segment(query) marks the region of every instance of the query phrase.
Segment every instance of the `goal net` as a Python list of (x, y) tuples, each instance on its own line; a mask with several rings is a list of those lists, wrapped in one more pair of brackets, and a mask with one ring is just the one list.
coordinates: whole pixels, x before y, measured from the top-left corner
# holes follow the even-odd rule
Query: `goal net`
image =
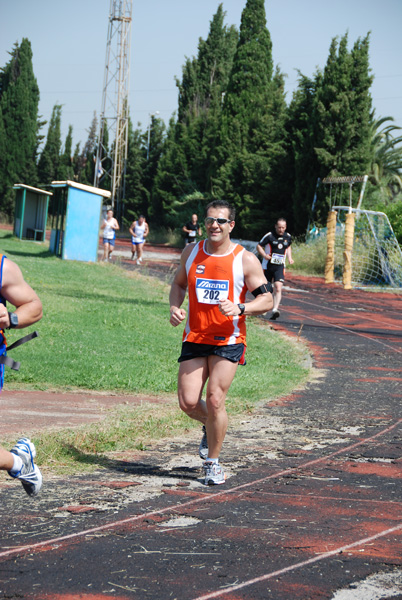
[(334, 275), (335, 280), (341, 280), (345, 262), (345, 235), (347, 215), (354, 214), (354, 230), (350, 256), (351, 268), (351, 284), (355, 286), (389, 286), (393, 288), (402, 288), (402, 252), (386, 213), (358, 209), (354, 209), (349, 206), (334, 206), (332, 210), (336, 212), (336, 219)]

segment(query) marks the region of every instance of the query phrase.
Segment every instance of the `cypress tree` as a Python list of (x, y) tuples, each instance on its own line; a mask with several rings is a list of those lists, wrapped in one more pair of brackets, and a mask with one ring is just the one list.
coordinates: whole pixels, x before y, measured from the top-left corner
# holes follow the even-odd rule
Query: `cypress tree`
[(146, 149), (144, 135), (138, 128), (134, 131), (131, 120), (129, 120), (128, 141), (128, 150), (127, 165), (125, 181), (125, 205), (126, 225), (131, 225), (132, 221), (138, 218), (139, 214), (148, 215), (148, 198), (147, 191), (143, 184), (143, 172), (146, 159)]
[(176, 136), (177, 127), (173, 116), (170, 120), (166, 136), (158, 165), (153, 187), (152, 204), (150, 207), (150, 215), (153, 221), (158, 225), (171, 225), (172, 207), (176, 201), (187, 193), (186, 187), (189, 180), (188, 167), (183, 148), (180, 144), (177, 143)]
[(40, 157), (38, 165), (38, 174), (40, 183), (47, 186), (52, 181), (62, 179), (60, 171), (61, 161), (61, 116), (62, 106), (57, 104), (53, 107), (45, 145)]
[(73, 162), (75, 178), (78, 182), (88, 185), (93, 185), (94, 179), (95, 160), (97, 144), (97, 117), (95, 111), (93, 117), (88, 133), (88, 137), (81, 152), (79, 152), (79, 144), (77, 144), (74, 156)]
[[(358, 39), (350, 53), (347, 48), (349, 35), (345, 34), (338, 43), (336, 37), (332, 41), (328, 60), (316, 94), (314, 143), (318, 161), (318, 176), (322, 178), (331, 175), (364, 175), (369, 167), (370, 159), (370, 122), (371, 104), (370, 87), (373, 79), (369, 73), (368, 51), (369, 47), (369, 33), (364, 40)], [(325, 222), (329, 202), (319, 195), (319, 202), (317, 206), (317, 217), (320, 222)]]
[[(229, 76), (238, 39), (238, 32), (234, 26), (228, 27), (224, 25), (225, 12), (220, 4), (211, 22), (207, 40), (200, 38), (197, 57), (187, 59), (183, 67), (182, 80), (175, 80), (179, 91), (178, 116), (177, 122), (171, 121), (165, 142), (162, 158), (155, 181), (152, 211), (158, 219), (164, 218), (159, 207), (164, 206), (169, 224), (170, 207), (176, 202), (198, 192), (206, 196), (211, 193), (211, 158), (217, 137), (222, 105), (222, 98), (227, 88)], [(176, 220), (177, 210), (173, 209), (171, 219)]]
[(272, 211), (277, 205), (278, 201), (275, 197), (274, 174), (279, 168), (281, 160), (285, 157), (284, 144), (284, 126), (286, 115), (283, 86), (283, 77), (278, 69), (274, 72), (272, 53), (272, 43), (266, 24), (264, 0), (248, 0), (241, 19), (240, 36), (235, 55), (223, 107), (220, 132), (220, 139), (215, 153), (216, 167), (216, 174), (214, 191), (215, 195), (223, 195), (233, 202), (238, 211), (237, 235), (259, 236), (266, 222), (270, 222)]
[(0, 200), (0, 208), (10, 216), (13, 212), (14, 200), (14, 192), (11, 187), (16, 183), (24, 183), (28, 185), (37, 185), (36, 156), (37, 152), (39, 125), (38, 116), (39, 90), (33, 70), (31, 45), (28, 39), (23, 38), (21, 44), (16, 43), (10, 55), (10, 61), (0, 72), (0, 111), (2, 115), (0, 129), (2, 129), (3, 145), (2, 159), (0, 165), (0, 189), (2, 193)]
[(64, 147), (64, 151), (61, 156), (60, 172), (59, 174), (60, 180), (73, 180), (74, 175), (73, 162), (72, 148), (73, 134), (73, 128), (70, 124), (69, 127)]
[(370, 88), (372, 81), (369, 66), (369, 33), (363, 40), (358, 39), (352, 50), (348, 51), (348, 37), (346, 33), (339, 41), (336, 37), (331, 42), (328, 59), (323, 72), (318, 71), (312, 81), (300, 74), (299, 87), (295, 93), (290, 108), (290, 134), (293, 140), (294, 173), (295, 177), (293, 200), (294, 211), (298, 220), (299, 230), (306, 227), (309, 216), (319, 223), (325, 223), (329, 206), (326, 191), (321, 188), (318, 195), (314, 215), (309, 214), (314, 195), (317, 179), (332, 176), (364, 175), (370, 166), (371, 116), (371, 103)]
[(298, 87), (289, 106), (289, 118), (287, 126), (288, 137), (290, 141), (289, 156), (290, 161), (288, 179), (292, 188), (289, 193), (292, 200), (292, 209), (293, 225), (292, 230), (296, 235), (305, 232), (310, 215), (310, 210), (314, 195), (319, 169), (318, 159), (314, 147), (315, 95), (320, 76), (318, 71), (313, 80), (299, 73)]

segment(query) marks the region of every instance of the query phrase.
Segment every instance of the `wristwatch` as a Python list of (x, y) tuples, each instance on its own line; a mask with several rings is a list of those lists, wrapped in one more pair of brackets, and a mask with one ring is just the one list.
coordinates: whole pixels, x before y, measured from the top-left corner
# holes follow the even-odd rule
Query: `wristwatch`
[(239, 316), (243, 315), (243, 314), (245, 310), (245, 305), (243, 304), (238, 304), (238, 306), (240, 310)]
[(9, 327), (6, 329), (12, 329), (17, 327), (19, 323), (18, 319), (18, 315), (14, 312), (8, 312), (10, 323)]

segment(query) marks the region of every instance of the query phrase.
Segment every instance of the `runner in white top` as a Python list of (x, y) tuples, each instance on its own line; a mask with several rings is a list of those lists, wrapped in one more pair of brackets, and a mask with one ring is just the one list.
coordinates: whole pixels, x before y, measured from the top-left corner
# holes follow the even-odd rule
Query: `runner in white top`
[(101, 226), (101, 230), (103, 231), (103, 243), (104, 249), (103, 260), (106, 261), (111, 259), (111, 255), (114, 248), (115, 242), (116, 230), (120, 229), (119, 225), (116, 219), (114, 218), (112, 209), (107, 210), (107, 215), (103, 222)]
[(144, 216), (140, 214), (138, 221), (134, 221), (131, 226), (129, 230), (132, 237), (132, 254), (131, 258), (133, 261), (137, 252), (137, 263), (139, 266), (142, 262), (143, 246), (146, 238), (149, 232), (149, 228)]

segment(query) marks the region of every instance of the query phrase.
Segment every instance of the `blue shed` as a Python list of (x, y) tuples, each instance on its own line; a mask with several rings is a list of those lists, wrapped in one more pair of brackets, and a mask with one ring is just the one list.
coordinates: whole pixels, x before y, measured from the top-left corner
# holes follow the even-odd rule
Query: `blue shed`
[(44, 190), (19, 183), (12, 186), (16, 191), (16, 197), (14, 219), (14, 235), (20, 239), (25, 238), (40, 241), (44, 241), (45, 239), (49, 199), (53, 194)]
[(74, 181), (53, 181), (51, 186), (54, 190), (54, 194), (49, 211), (49, 217), (51, 224), (50, 251), (63, 259), (96, 262), (98, 253), (100, 221), (103, 201), (111, 197), (111, 192), (98, 188), (73, 182)]

